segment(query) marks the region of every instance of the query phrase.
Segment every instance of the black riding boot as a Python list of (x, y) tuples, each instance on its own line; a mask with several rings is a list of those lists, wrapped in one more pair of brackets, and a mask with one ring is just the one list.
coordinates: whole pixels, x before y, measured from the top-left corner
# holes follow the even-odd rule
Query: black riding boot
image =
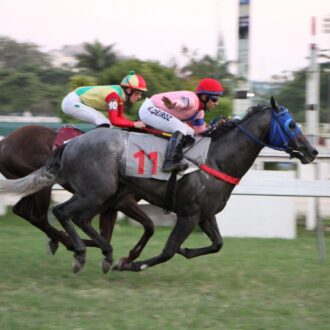
[(162, 169), (164, 172), (181, 171), (182, 171), (188, 168), (188, 164), (183, 162), (182, 161), (182, 146), (183, 140), (185, 136), (181, 133), (181, 132), (178, 131), (174, 132), (169, 142), (166, 153), (165, 158), (165, 160)]

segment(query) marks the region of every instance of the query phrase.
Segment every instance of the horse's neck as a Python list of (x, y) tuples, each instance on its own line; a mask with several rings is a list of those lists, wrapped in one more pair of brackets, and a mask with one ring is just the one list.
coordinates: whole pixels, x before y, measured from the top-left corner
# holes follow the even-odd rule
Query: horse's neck
[[(245, 174), (252, 165), (263, 147), (263, 146), (249, 137), (237, 127), (223, 137), (212, 143), (212, 148), (210, 148), (209, 157), (209, 161), (214, 164), (219, 169), (233, 176), (240, 178)], [(267, 109), (263, 111), (255, 114), (245, 121), (242, 124), (243, 129), (258, 140), (265, 143), (268, 136), (270, 126), (271, 114)]]

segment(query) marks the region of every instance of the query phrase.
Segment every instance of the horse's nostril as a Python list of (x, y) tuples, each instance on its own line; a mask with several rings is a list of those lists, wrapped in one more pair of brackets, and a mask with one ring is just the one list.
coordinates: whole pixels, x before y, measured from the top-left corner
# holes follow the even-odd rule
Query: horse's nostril
[(315, 148), (313, 151), (313, 156), (315, 156), (315, 158), (318, 154), (318, 152)]

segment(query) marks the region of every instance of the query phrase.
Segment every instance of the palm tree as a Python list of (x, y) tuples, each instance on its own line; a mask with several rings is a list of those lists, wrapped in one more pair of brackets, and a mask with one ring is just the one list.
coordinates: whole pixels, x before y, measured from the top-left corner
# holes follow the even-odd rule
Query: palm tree
[(117, 60), (117, 55), (113, 50), (114, 44), (107, 46), (102, 45), (98, 40), (93, 43), (85, 43), (84, 46), (85, 52), (80, 54), (75, 55), (78, 61), (76, 66), (79, 68), (84, 68), (96, 73), (98, 73), (103, 70), (112, 66)]

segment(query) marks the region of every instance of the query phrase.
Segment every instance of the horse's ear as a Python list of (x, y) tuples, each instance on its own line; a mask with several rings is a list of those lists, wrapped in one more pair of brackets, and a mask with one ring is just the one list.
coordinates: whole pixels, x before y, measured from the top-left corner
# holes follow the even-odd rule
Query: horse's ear
[(278, 105), (273, 96), (271, 96), (270, 101), (271, 106), (272, 108), (275, 112), (279, 112), (280, 110)]

